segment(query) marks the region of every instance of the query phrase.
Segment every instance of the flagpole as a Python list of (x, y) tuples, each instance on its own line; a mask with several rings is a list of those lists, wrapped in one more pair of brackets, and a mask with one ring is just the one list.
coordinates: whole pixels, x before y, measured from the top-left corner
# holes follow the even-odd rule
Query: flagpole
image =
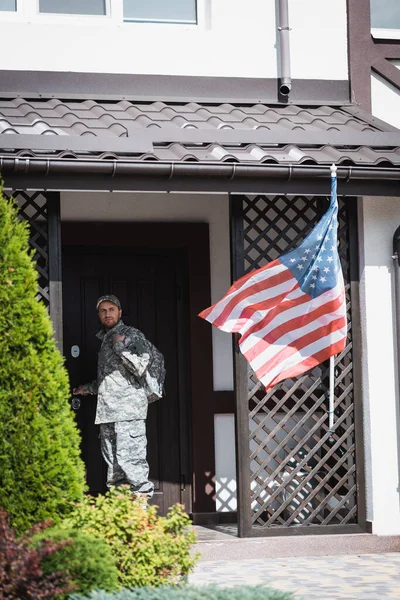
[[(328, 432), (333, 434), (334, 430), (334, 397), (335, 383), (334, 360), (334, 356), (331, 356), (329, 366), (329, 421)], [(331, 178), (337, 178), (337, 168), (335, 164), (332, 164), (330, 169), (331, 171)]]

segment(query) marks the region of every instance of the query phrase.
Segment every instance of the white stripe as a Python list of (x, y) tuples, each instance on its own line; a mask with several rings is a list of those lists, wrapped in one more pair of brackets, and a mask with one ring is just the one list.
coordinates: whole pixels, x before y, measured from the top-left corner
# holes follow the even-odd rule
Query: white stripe
[(227, 305), (233, 298), (244, 290), (253, 285), (287, 270), (287, 267), (281, 263), (263, 271), (261, 273), (257, 270), (252, 277), (251, 277), (238, 289), (227, 293), (220, 301), (215, 304), (213, 309), (206, 319), (211, 323), (216, 320), (223, 311)]
[(260, 381), (267, 387), (271, 381), (275, 379), (277, 375), (296, 366), (329, 346), (347, 337), (347, 326), (346, 326), (320, 339), (305, 347), (277, 365), (274, 369), (268, 372)]
[[(301, 304), (282, 312), (279, 312), (273, 320), (265, 326), (253, 336), (249, 336), (241, 345), (241, 351), (244, 353), (254, 346), (260, 339), (264, 338), (267, 334), (288, 321), (316, 309), (325, 304), (339, 297), (343, 289), (343, 284), (339, 281), (335, 287), (312, 299), (309, 302)], [(299, 298), (305, 292), (300, 291)]]
[[(264, 351), (260, 353), (252, 360), (251, 365), (254, 371), (258, 369), (266, 363), (287, 346), (291, 346), (298, 339), (332, 322), (342, 318), (346, 314), (341, 305), (337, 311), (321, 316), (313, 321), (302, 327), (300, 327), (285, 334), (275, 342), (269, 345)], [(257, 342), (261, 339), (257, 336)]]

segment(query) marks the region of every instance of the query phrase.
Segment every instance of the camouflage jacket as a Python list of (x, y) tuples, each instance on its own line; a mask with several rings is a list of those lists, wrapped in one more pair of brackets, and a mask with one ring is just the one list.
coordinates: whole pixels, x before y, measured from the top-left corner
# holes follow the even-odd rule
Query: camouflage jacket
[[(113, 328), (108, 331), (102, 329), (97, 335), (102, 341), (98, 359), (97, 380), (83, 386), (89, 394), (97, 394), (97, 408), (95, 424), (141, 419), (145, 419), (147, 415), (148, 403), (147, 397), (139, 378), (143, 376), (148, 366), (150, 359), (150, 348), (149, 343), (143, 334), (138, 329), (125, 325), (121, 319)], [(124, 341), (113, 342), (113, 334), (125, 335)]]

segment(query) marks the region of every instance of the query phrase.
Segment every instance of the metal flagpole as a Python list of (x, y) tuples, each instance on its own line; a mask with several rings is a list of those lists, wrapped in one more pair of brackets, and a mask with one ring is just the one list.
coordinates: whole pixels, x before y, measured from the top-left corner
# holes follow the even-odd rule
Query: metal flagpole
[[(329, 425), (328, 429), (329, 433), (334, 433), (334, 394), (335, 384), (334, 361), (334, 356), (330, 356), (329, 373)], [(335, 164), (331, 164), (331, 177), (336, 179), (337, 175), (337, 168)]]

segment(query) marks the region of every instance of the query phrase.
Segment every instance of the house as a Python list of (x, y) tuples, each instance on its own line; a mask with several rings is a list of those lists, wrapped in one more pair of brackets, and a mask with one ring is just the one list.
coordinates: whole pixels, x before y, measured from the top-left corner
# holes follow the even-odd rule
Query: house
[[(156, 0), (0, 0), (0, 27), (3, 51), (0, 57), (0, 170), (7, 192), (14, 195), (31, 226), (31, 245), (36, 249), (42, 299), (48, 304), (57, 339), (64, 353), (72, 387), (94, 377), (97, 350), (95, 300), (104, 291), (120, 296), (126, 321), (137, 325), (165, 353), (168, 373), (166, 399), (149, 407), (149, 460), (156, 489), (155, 501), (163, 513), (173, 502), (182, 501), (197, 523), (238, 522), (239, 536), (372, 532), (379, 535), (400, 535), (399, 471), (399, 406), (395, 275), (399, 267), (393, 256), (393, 236), (400, 223), (400, 110), (400, 15), (396, 0), (304, 0), (247, 0), (177, 0), (167, 3)], [(303, 239), (327, 207), (332, 162), (338, 167), (340, 253), (346, 285), (349, 325), (348, 345), (335, 361), (335, 430), (329, 431), (329, 370), (325, 363), (295, 380), (287, 380), (266, 394), (237, 351), (237, 342), (197, 317), (199, 312), (223, 296), (233, 279), (276, 258)], [(104, 473), (94, 421), (94, 404), (88, 399), (77, 410), (90, 489), (94, 494), (104, 490)]]

